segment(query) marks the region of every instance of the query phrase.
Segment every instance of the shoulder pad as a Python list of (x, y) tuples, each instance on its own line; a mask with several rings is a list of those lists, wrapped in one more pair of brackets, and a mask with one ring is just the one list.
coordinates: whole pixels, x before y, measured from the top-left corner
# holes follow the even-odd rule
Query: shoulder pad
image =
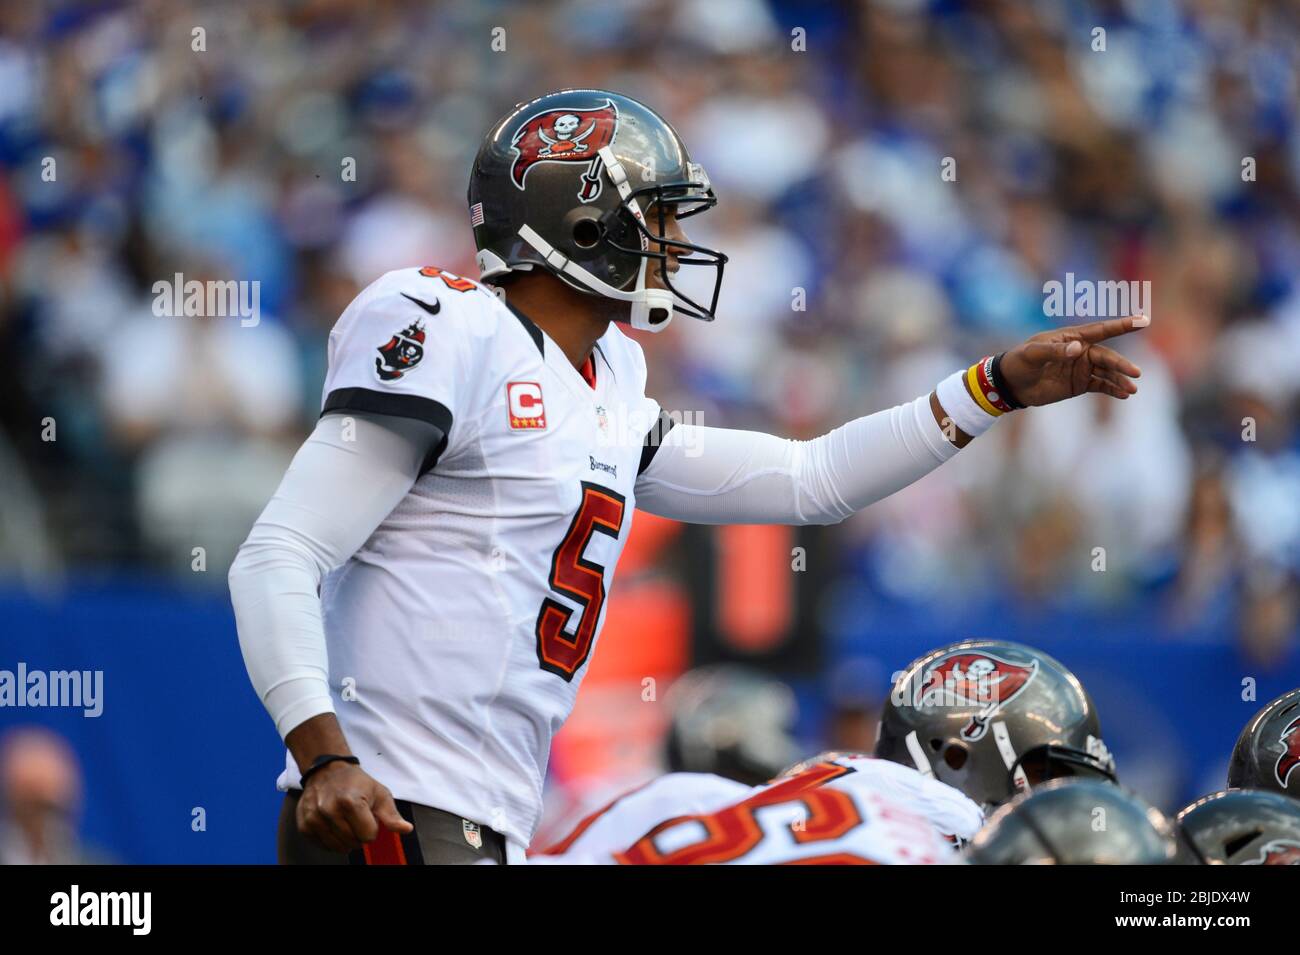
[(355, 303), (364, 314), (407, 314), (430, 326), (452, 326), (462, 323), (484, 334), (492, 334), (495, 329), (498, 299), (494, 292), (478, 282), (432, 266), (409, 268), (390, 271), (378, 278), (359, 295)]

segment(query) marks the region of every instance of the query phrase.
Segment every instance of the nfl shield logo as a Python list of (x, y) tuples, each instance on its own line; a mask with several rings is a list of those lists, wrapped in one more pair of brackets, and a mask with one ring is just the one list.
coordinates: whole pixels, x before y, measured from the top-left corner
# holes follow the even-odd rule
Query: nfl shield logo
[(464, 838), (470, 846), (476, 849), (482, 849), (482, 844), (481, 829), (479, 825), (463, 818), (462, 822)]

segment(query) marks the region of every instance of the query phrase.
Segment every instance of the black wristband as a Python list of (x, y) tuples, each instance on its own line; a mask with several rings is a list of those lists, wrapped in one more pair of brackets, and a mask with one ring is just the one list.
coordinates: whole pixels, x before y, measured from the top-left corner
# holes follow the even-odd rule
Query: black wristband
[(344, 762), (359, 766), (360, 762), (359, 758), (348, 755), (326, 754), (316, 757), (306, 771), (301, 774), (300, 784), (304, 787), (308, 779), (319, 770), (334, 762)]
[(991, 369), (993, 384), (998, 393), (1014, 411), (1026, 407), (1016, 399), (1002, 373), (1000, 364), (1005, 352), (1001, 352), (994, 357)]

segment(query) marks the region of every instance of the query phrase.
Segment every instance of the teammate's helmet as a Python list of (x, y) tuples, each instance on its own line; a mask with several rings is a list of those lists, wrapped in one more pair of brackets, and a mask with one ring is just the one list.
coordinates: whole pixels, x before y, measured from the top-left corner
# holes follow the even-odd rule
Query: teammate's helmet
[[(690, 159), (683, 141), (667, 122), (641, 103), (610, 91), (573, 89), (555, 92), (516, 107), (488, 131), (474, 162), (467, 196), (482, 279), (490, 281), (511, 272), (543, 268), (581, 291), (631, 304), (627, 320), (635, 328), (658, 331), (667, 326), (674, 310), (706, 321), (714, 318), (726, 255), (697, 245), (674, 241), (668, 244), (679, 265), (714, 266), (713, 292), (706, 303), (694, 301), (678, 288), (666, 268), (665, 213), (674, 206), (678, 221), (713, 206), (717, 202), (704, 169)], [(666, 288), (647, 288), (647, 277), (657, 272)]]
[(913, 662), (898, 680), (883, 708), (875, 756), (909, 765), (956, 788), (986, 808), (997, 805), (1047, 779), (1079, 775), (1115, 781), (1114, 762), (1101, 737), (1099, 721), (1091, 699), (1072, 672), (1046, 654), (1021, 644), (988, 640), (969, 640), (939, 648)]
[(1268, 789), (1300, 798), (1300, 689), (1295, 689), (1270, 702), (1243, 729), (1234, 748), (1229, 766), (1227, 783), (1230, 788)]
[(1258, 790), (1229, 790), (1207, 796), (1191, 804), (1178, 814), (1176, 822), (1180, 835), (1196, 861), (1206, 864), (1247, 865), (1300, 865), (1300, 803), (1277, 793)]
[(1051, 782), (998, 810), (974, 838), (966, 858), (974, 864), (999, 865), (1048, 864), (1067, 865), (1174, 864), (1177, 860), (1177, 841), (1171, 824), (1160, 812), (1121, 787), (1094, 780), (1061, 780)]
[(671, 714), (665, 754), (668, 771), (712, 773), (754, 786), (772, 779), (798, 756), (799, 750), (791, 732), (798, 711), (793, 692), (785, 684), (735, 664), (698, 667), (679, 678), (671, 687), (665, 700)]

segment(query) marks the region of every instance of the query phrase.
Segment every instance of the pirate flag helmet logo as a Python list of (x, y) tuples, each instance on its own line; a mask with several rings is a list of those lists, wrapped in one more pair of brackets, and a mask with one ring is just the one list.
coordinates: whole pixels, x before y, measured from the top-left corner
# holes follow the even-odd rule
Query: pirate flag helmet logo
[(587, 163), (587, 169), (582, 173), (576, 194), (583, 203), (594, 201), (600, 194), (602, 183), (600, 174), (603, 162), (597, 153), (612, 143), (617, 132), (618, 112), (613, 101), (607, 98), (604, 105), (597, 108), (584, 109), (569, 107), (546, 110), (527, 119), (516, 132), (511, 142), (516, 158), (511, 168), (511, 178), (517, 189), (524, 190), (528, 172), (537, 164), (543, 162)]
[(1268, 842), (1261, 847), (1260, 855), (1256, 858), (1243, 862), (1244, 865), (1300, 865), (1300, 841), (1277, 839)]
[(424, 354), (425, 331), (422, 324), (413, 322), (401, 331), (393, 334), (385, 344), (376, 348), (380, 355), (375, 361), (375, 370), (379, 379), (386, 382), (396, 381), (417, 367)]
[(978, 712), (969, 719), (960, 731), (961, 738), (969, 742), (981, 739), (987, 731), (990, 719), (1023, 691), (1038, 672), (1038, 660), (1032, 659), (1025, 665), (1014, 663), (989, 652), (956, 652), (939, 659), (926, 671), (916, 690), (914, 705), (919, 707), (952, 705), (978, 707)]
[(1285, 790), (1289, 783), (1291, 775), (1300, 764), (1300, 715), (1289, 723), (1282, 731), (1280, 738), (1283, 747), (1274, 768), (1275, 778), (1280, 786)]

